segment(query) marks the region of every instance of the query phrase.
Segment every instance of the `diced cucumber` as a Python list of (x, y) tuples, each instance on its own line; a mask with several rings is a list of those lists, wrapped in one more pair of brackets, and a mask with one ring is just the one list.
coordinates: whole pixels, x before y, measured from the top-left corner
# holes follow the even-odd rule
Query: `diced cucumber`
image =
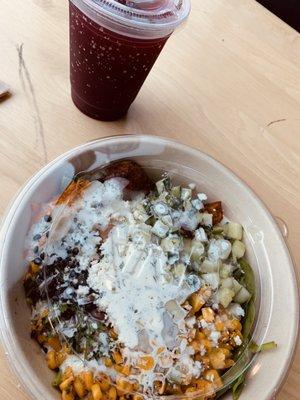
[(208, 255), (209, 259), (213, 260), (217, 260), (218, 259), (224, 260), (228, 258), (231, 252), (231, 244), (228, 240), (222, 239), (212, 239), (210, 243), (208, 249)]
[(192, 195), (192, 190), (189, 188), (182, 188), (181, 191), (181, 199), (185, 201), (186, 200), (191, 199)]
[(133, 212), (134, 218), (140, 221), (144, 222), (148, 220), (149, 218), (149, 216), (146, 211), (143, 205), (139, 205)]
[(173, 221), (170, 215), (165, 215), (160, 218), (162, 222), (166, 225), (171, 228), (173, 227)]
[(193, 199), (191, 202), (192, 206), (196, 209), (199, 210), (203, 208), (204, 207), (202, 202), (198, 199)]
[(226, 309), (233, 299), (235, 294), (233, 290), (230, 289), (225, 287), (221, 287), (219, 290), (217, 295), (219, 303), (224, 307), (225, 307)]
[(242, 258), (244, 256), (246, 249), (246, 248), (243, 242), (239, 240), (235, 240), (232, 245), (232, 255), (237, 259)]
[(232, 290), (233, 290), (234, 286), (233, 285), (233, 278), (231, 277), (227, 277), (229, 278), (222, 279), (221, 282), (221, 286), (224, 288), (228, 288)]
[(174, 197), (179, 198), (181, 197), (181, 186), (176, 186), (171, 188), (171, 193)]
[(201, 272), (208, 273), (214, 272), (218, 272), (220, 269), (222, 265), (221, 261), (220, 260), (214, 261), (206, 259), (203, 259), (205, 260), (201, 263), (200, 268)]
[(219, 274), (215, 272), (213, 273), (206, 273), (202, 275), (203, 280), (212, 287), (212, 289), (216, 290), (219, 286), (220, 281)]
[(227, 237), (231, 239), (241, 240), (243, 236), (243, 230), (242, 226), (238, 223), (232, 222), (228, 222), (228, 223), (224, 225), (224, 230)]
[(157, 236), (162, 238), (166, 237), (167, 234), (169, 230), (169, 227), (158, 220), (158, 222), (157, 220), (152, 228), (152, 232)]
[(220, 277), (223, 279), (227, 278), (231, 276), (233, 276), (232, 275), (234, 268), (235, 267), (230, 264), (222, 264), (221, 268), (220, 269)]
[(162, 249), (166, 252), (171, 253), (175, 253), (179, 252), (182, 248), (182, 242), (179, 236), (175, 234), (170, 234), (172, 235), (169, 235), (165, 238), (162, 239), (161, 244)]
[(187, 313), (187, 311), (180, 306), (175, 300), (171, 300), (166, 303), (165, 307), (169, 314), (171, 315), (175, 322), (181, 321), (182, 320), (186, 317)]
[(207, 242), (208, 240), (207, 234), (206, 233), (204, 229), (200, 227), (201, 228), (198, 228), (195, 232), (195, 236), (196, 240), (203, 242)]
[(233, 279), (233, 289), (236, 295), (242, 288), (242, 285), (234, 278)]
[(176, 277), (180, 277), (184, 275), (186, 271), (186, 266), (184, 264), (180, 263), (176, 265), (175, 265), (173, 269), (173, 275)]
[(241, 304), (245, 303), (250, 300), (251, 296), (251, 295), (246, 288), (242, 286), (241, 288), (235, 296), (234, 299), (235, 302)]
[(184, 200), (183, 205), (183, 207), (185, 211), (189, 211), (193, 209), (193, 206), (190, 200), (191, 199), (186, 199), (188, 200)]
[(159, 194), (161, 194), (165, 189), (164, 181), (163, 179), (161, 180), (156, 182), (156, 187)]
[(169, 214), (169, 208), (166, 203), (162, 202), (163, 201), (159, 201), (153, 204), (153, 210), (156, 215), (160, 217), (160, 216), (164, 216), (168, 214)]
[(204, 245), (200, 242), (194, 239), (193, 238), (191, 245), (191, 258), (193, 261), (200, 262), (203, 255), (205, 251)]
[(206, 213), (199, 213), (199, 217), (198, 220), (200, 224), (206, 226), (211, 227), (213, 222), (213, 215), (205, 212)]
[(232, 277), (229, 277), (221, 280), (221, 284), (222, 288), (226, 288), (230, 289), (236, 294), (240, 291), (242, 287), (237, 280)]

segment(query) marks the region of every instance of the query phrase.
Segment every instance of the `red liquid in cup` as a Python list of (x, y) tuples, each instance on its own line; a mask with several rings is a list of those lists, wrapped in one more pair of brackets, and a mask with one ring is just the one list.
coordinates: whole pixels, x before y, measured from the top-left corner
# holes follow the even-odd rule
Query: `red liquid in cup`
[(163, 38), (148, 40), (143, 40), (120, 35), (102, 27), (89, 18), (70, 2), (70, 64), (72, 99), (77, 107), (84, 113), (93, 118), (103, 120), (115, 120), (125, 115), (132, 102), (133, 102), (169, 36)]

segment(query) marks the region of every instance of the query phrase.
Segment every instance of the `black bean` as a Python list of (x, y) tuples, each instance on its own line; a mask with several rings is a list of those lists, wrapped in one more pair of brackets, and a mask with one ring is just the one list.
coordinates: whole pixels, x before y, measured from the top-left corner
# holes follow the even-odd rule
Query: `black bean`
[(45, 222), (49, 222), (49, 224), (52, 220), (52, 217), (49, 215), (45, 215), (44, 218)]
[(41, 260), (44, 260), (45, 256), (45, 254), (43, 251), (40, 255)]
[(73, 270), (72, 270), (69, 275), (69, 276), (71, 279), (75, 278), (76, 274), (77, 273)]
[(104, 321), (106, 317), (106, 314), (104, 312), (97, 309), (92, 311), (91, 312), (91, 316), (95, 319), (99, 321)]
[(41, 235), (39, 234), (37, 234), (33, 236), (33, 240), (36, 241), (38, 241), (41, 237)]
[(46, 232), (46, 236), (48, 239), (49, 235), (49, 231)]
[(39, 249), (38, 245), (37, 247), (36, 245), (33, 249), (33, 251), (35, 254), (38, 253)]
[(72, 254), (75, 256), (79, 254), (79, 249), (76, 247), (74, 247), (72, 251)]

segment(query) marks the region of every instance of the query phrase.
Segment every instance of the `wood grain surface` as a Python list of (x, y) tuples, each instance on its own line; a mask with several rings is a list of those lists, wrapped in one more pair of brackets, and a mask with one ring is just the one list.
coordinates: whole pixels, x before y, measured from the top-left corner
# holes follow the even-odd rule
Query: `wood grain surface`
[[(21, 185), (47, 161), (78, 144), (100, 137), (125, 133), (144, 133), (175, 138), (206, 152), (222, 162), (248, 183), (268, 206), (272, 213), (285, 221), (289, 231), (288, 242), (300, 275), (300, 97), (300, 35), (253, 0), (193, 0), (193, 10), (187, 25), (170, 39), (126, 118), (115, 123), (104, 123), (90, 119), (79, 112), (71, 102), (68, 69), (68, 3), (60, 0), (0, 0), (0, 79), (10, 87), (11, 96), (0, 102), (0, 172), (1, 184), (0, 209), (1, 215)], [(28, 399), (9, 370), (3, 351), (0, 355), (0, 398), (5, 400)], [(300, 396), (300, 349), (299, 349), (285, 384), (278, 395), (277, 400), (298, 400)]]

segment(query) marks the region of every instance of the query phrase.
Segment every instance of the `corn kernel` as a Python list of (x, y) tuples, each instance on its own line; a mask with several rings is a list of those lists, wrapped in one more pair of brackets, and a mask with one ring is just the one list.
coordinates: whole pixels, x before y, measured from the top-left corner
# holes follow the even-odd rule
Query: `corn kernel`
[(220, 332), (224, 330), (224, 323), (221, 321), (216, 321), (215, 324), (215, 329)]
[(219, 388), (222, 387), (222, 381), (217, 371), (213, 369), (212, 369), (205, 371), (204, 376), (205, 379), (213, 383), (213, 385), (215, 388)]
[(203, 317), (203, 319), (208, 323), (212, 323), (214, 320), (214, 312), (210, 307), (206, 307), (201, 309)]
[(190, 344), (190, 346), (194, 349), (195, 353), (198, 353), (200, 350), (201, 345), (199, 341), (195, 340), (193, 340)]
[(116, 365), (118, 364), (114, 365), (114, 368), (117, 372), (122, 373), (123, 369), (123, 366), (121, 365)]
[(88, 390), (92, 390), (91, 389), (94, 383), (93, 373), (90, 371), (86, 371), (81, 374), (81, 377), (85, 385)]
[(71, 367), (67, 367), (64, 371), (62, 377), (62, 379), (63, 381), (71, 377), (73, 377), (73, 372)]
[(213, 368), (217, 370), (226, 368), (225, 367), (225, 356), (223, 352), (219, 349), (212, 349), (209, 354), (209, 356), (210, 362)]
[(63, 392), (62, 390), (62, 400), (74, 400), (74, 394), (70, 391), (68, 391), (64, 390)]
[(100, 384), (98, 383), (96, 383), (92, 385), (91, 390), (92, 396), (92, 400), (101, 400), (103, 396), (102, 392), (101, 391)]
[(30, 265), (30, 271), (34, 274), (38, 273), (40, 270), (40, 266), (36, 264), (33, 262), (31, 262)]
[(108, 392), (108, 400), (116, 400), (117, 396), (117, 392), (115, 387), (111, 386)]
[(60, 351), (62, 347), (59, 339), (56, 335), (55, 337), (52, 337), (48, 339), (48, 344), (56, 351)]
[(123, 361), (122, 354), (121, 356), (120, 352), (116, 352), (118, 351), (114, 352), (113, 353), (112, 355), (114, 360), (116, 364), (121, 364)]
[(152, 357), (148, 355), (140, 357), (140, 359), (137, 365), (138, 367), (139, 368), (145, 370), (149, 370), (153, 368), (154, 366), (154, 361), (153, 357)]
[(242, 326), (239, 320), (235, 319), (234, 319), (227, 321), (227, 326), (230, 331), (240, 331), (242, 330)]
[(143, 400), (143, 397), (142, 396), (138, 394), (134, 394), (133, 396), (133, 400)]
[(118, 395), (121, 396), (125, 394), (125, 393), (129, 393), (132, 392), (133, 388), (133, 385), (129, 382), (124, 379), (119, 379), (118, 381), (117, 379), (116, 386)]
[(122, 374), (128, 376), (131, 374), (131, 369), (130, 365), (126, 364), (123, 368), (122, 370)]
[(104, 358), (103, 360), (106, 367), (108, 367), (108, 368), (112, 366), (112, 360), (109, 358)]
[(47, 354), (46, 359), (48, 367), (53, 370), (57, 368), (58, 366), (57, 360), (56, 357), (56, 352), (53, 350), (49, 350)]
[(101, 390), (105, 392), (109, 390), (110, 386), (111, 386), (109, 378), (105, 376), (101, 376), (100, 379), (99, 383)]
[(208, 395), (212, 395), (214, 391), (213, 388), (212, 383), (211, 383), (206, 380), (202, 379), (197, 379), (195, 383), (196, 383), (197, 390), (201, 392), (201, 396), (202, 394), (206, 396)]
[(62, 352), (58, 352), (57, 354), (56, 352), (56, 356), (57, 366), (59, 366), (63, 363), (66, 358), (66, 354)]
[(231, 368), (235, 363), (235, 361), (231, 359), (226, 359), (225, 362), (225, 368)]
[(77, 376), (74, 380), (73, 385), (76, 394), (77, 394), (79, 398), (83, 398), (86, 394), (87, 390), (85, 386), (84, 381), (80, 378), (82, 377)]
[(64, 380), (63, 380), (59, 387), (61, 391), (63, 391), (69, 389), (72, 384), (74, 380), (74, 379), (72, 376), (68, 378)]
[(198, 312), (205, 303), (201, 295), (198, 294), (200, 293), (194, 293), (190, 296), (189, 301), (189, 302), (192, 307), (192, 309), (194, 313)]

